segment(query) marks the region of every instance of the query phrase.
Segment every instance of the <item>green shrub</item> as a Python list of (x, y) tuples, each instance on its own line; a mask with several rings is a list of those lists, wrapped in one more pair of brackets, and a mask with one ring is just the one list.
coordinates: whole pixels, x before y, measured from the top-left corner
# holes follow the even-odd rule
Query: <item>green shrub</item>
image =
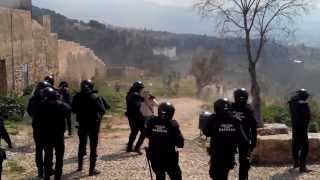
[(267, 123), (283, 123), (289, 126), (291, 126), (290, 116), (288, 108), (286, 105), (282, 105), (273, 104), (269, 105), (263, 105), (262, 109), (263, 121)]
[(10, 97), (0, 96), (0, 114), (6, 119), (8, 119), (12, 121), (21, 121), (23, 118), (26, 106), (27, 101), (27, 97)]
[[(274, 104), (263, 105), (262, 108), (263, 119), (265, 123), (283, 123), (291, 127), (291, 119), (288, 106), (286, 104), (276, 103), (272, 103)], [(309, 104), (311, 112), (311, 121), (309, 127), (309, 131), (312, 132), (319, 132), (320, 130), (320, 107), (318, 101), (311, 99), (309, 102)]]
[(26, 96), (30, 96), (31, 95), (33, 91), (35, 86), (33, 84), (28, 86), (23, 90), (23, 95)]
[(319, 132), (319, 124), (316, 122), (311, 122), (309, 126), (309, 132), (315, 133)]
[(125, 109), (125, 102), (126, 92), (123, 90), (119, 92), (115, 92), (115, 90), (110, 86), (106, 85), (104, 86), (100, 86), (99, 89), (100, 95), (104, 97), (108, 102), (110, 104), (111, 108), (110, 110), (112, 114), (120, 116), (124, 115)]

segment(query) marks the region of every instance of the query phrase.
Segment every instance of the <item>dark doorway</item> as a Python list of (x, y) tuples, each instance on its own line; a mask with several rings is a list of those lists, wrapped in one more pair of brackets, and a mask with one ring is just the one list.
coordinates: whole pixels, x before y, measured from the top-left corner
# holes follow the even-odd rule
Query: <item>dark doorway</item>
[(0, 95), (6, 95), (7, 93), (7, 80), (6, 67), (6, 63), (4, 59), (0, 59)]

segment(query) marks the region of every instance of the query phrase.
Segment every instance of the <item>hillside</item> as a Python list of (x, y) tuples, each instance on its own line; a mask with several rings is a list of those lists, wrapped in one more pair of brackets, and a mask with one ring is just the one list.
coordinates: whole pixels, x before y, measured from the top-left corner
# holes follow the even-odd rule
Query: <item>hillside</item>
[[(168, 32), (148, 30), (132, 29), (117, 27), (110, 25), (106, 25), (94, 20), (87, 22), (71, 19), (50, 10), (33, 7), (33, 17), (36, 18), (41, 15), (51, 15), (52, 19), (52, 28), (53, 32), (57, 33), (59, 38), (71, 41), (77, 42), (92, 49), (96, 55), (110, 65), (127, 65), (145, 69), (157, 75), (172, 71), (179, 71), (185, 74), (189, 72), (191, 59), (196, 50), (200, 48), (207, 49), (219, 49), (223, 54), (227, 71), (225, 72), (224, 81), (232, 87), (239, 86), (243, 86), (248, 87), (249, 82), (247, 72), (245, 56), (245, 51), (242, 45), (242, 39), (230, 38), (219, 38), (202, 35), (184, 34), (177, 34)], [(305, 87), (315, 92), (320, 90), (320, 85), (313, 83), (318, 80), (320, 74), (318, 70), (320, 53), (319, 49), (307, 47), (303, 45), (289, 46), (273, 42), (269, 42), (264, 50), (262, 59), (259, 65), (260, 79), (266, 95), (276, 94), (280, 91), (286, 94), (287, 92), (297, 88)], [(164, 51), (174, 56), (174, 60), (162, 53), (158, 54), (154, 51)], [(297, 65), (292, 61), (296, 59), (305, 61), (302, 65)], [(305, 81), (306, 77), (313, 81)], [(172, 53), (170, 48), (175, 48)]]

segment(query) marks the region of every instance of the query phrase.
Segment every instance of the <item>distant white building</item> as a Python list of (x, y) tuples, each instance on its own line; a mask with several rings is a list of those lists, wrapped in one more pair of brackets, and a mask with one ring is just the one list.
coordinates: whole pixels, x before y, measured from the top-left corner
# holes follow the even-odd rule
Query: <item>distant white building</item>
[(162, 48), (157, 48), (153, 49), (153, 54), (156, 55), (162, 55), (167, 57), (171, 60), (178, 60), (177, 55), (177, 51), (176, 47), (160, 47)]

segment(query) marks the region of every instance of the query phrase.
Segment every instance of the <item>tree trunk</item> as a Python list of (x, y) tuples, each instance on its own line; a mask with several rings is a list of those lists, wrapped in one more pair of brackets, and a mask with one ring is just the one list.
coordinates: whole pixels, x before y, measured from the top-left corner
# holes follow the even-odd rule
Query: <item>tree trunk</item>
[(261, 104), (260, 87), (257, 78), (256, 68), (256, 64), (254, 63), (249, 63), (249, 70), (251, 81), (251, 86), (252, 102), (252, 106), (254, 111), (254, 115), (258, 123), (258, 126), (261, 127), (263, 126), (262, 116), (261, 113)]

